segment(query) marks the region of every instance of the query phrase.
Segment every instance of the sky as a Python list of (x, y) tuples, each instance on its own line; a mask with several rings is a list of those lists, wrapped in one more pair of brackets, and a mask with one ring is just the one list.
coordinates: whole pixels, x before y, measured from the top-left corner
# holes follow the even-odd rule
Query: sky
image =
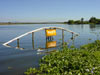
[(87, 20), (91, 17), (93, 16), (99, 18), (100, 18), (100, 0), (0, 0), (0, 22), (62, 22), (70, 20), (68, 19), (78, 20), (82, 18), (82, 17), (86, 20)]

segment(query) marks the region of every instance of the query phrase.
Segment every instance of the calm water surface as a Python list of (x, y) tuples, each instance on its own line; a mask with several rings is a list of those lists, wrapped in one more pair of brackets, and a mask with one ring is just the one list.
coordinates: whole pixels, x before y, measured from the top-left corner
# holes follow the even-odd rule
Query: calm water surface
[[(100, 35), (100, 25), (94, 25), (96, 26), (92, 25), (93, 26), (89, 25), (74, 25), (60, 24), (56, 25), (58, 24), (26, 24), (24, 25), (0, 25), (0, 75), (23, 75), (26, 70), (31, 67), (38, 67), (39, 65), (39, 61), (42, 57), (43, 56), (49, 52), (50, 51), (55, 49), (59, 49), (60, 47), (59, 45), (61, 44), (61, 40), (59, 40), (63, 37), (61, 36), (62, 34), (61, 30), (57, 30), (57, 36), (54, 37), (54, 41), (58, 42), (57, 43), (57, 47), (48, 49), (44, 49), (46, 48), (45, 31), (43, 30), (44, 31), (36, 32), (35, 34), (34, 43), (34, 47), (33, 49), (32, 42), (32, 36), (31, 34), (20, 39), (20, 49), (18, 49), (16, 48), (17, 44), (17, 41), (12, 42), (10, 45), (11, 47), (9, 48), (2, 45), (4, 43), (24, 33), (38, 28), (44, 27), (48, 27), (52, 26), (68, 28), (69, 29), (80, 34), (79, 36), (74, 39), (76, 40), (70, 41), (70, 39), (72, 35), (68, 32), (64, 32), (65, 36), (64, 35), (64, 40), (65, 42), (69, 42), (69, 46), (73, 44), (77, 47), (81, 47), (80, 46), (85, 44), (90, 43), (100, 38), (99, 33)], [(43, 51), (39, 51), (38, 47), (39, 48), (44, 50)], [(90, 39), (92, 40), (89, 40)]]

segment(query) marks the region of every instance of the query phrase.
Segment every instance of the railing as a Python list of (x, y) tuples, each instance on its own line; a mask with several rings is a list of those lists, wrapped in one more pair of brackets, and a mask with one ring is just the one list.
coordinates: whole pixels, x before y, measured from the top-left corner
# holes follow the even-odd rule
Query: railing
[[(35, 36), (33, 35), (35, 31), (36, 32), (37, 32), (41, 30), (50, 29), (58, 29), (62, 30), (62, 36), (64, 39), (64, 31), (67, 31), (71, 33), (72, 35), (75, 34), (75, 36), (78, 36), (79, 34), (68, 29), (67, 29), (60, 27), (45, 27), (37, 29), (36, 29), (23, 34), (19, 36), (14, 38), (15, 39), (9, 40), (9, 41), (4, 43), (3, 45), (5, 46), (12, 42), (16, 40), (19, 41), (19, 39), (27, 35), (32, 33), (32, 36)], [(63, 39), (63, 41), (64, 41), (64, 40)]]

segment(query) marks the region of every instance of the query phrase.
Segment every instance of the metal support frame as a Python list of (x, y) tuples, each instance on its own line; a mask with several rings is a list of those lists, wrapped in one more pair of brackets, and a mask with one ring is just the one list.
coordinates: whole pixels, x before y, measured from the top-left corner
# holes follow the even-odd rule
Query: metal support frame
[(17, 39), (17, 47), (20, 48), (19, 41), (19, 39)]
[(76, 36), (79, 35), (79, 34), (72, 31), (71, 30), (60, 27), (44, 27), (42, 28), (36, 29), (25, 33), (19, 36), (14, 38), (15, 39), (10, 40), (7, 42), (3, 44), (5, 46), (14, 41), (23, 37), (27, 35), (41, 30), (50, 29), (59, 29), (65, 31), (67, 31), (76, 35)]
[(34, 50), (34, 32), (32, 32), (32, 46)]

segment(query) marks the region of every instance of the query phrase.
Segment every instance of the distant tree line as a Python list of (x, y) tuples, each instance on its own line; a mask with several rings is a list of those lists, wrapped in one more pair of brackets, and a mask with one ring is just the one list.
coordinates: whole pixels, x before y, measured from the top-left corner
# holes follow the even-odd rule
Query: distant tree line
[(90, 19), (86, 21), (85, 19), (84, 21), (84, 18), (79, 19), (81, 20), (69, 20), (65, 22), (0, 22), (0, 25), (4, 25), (9, 24), (7, 25), (14, 24), (100, 24), (100, 19), (99, 19), (95, 17), (91, 17)]
[(95, 17), (91, 17), (88, 21), (84, 21), (84, 18), (82, 18), (79, 20), (69, 20), (66, 22), (63, 23), (74, 24), (100, 24), (100, 19), (99, 19)]

